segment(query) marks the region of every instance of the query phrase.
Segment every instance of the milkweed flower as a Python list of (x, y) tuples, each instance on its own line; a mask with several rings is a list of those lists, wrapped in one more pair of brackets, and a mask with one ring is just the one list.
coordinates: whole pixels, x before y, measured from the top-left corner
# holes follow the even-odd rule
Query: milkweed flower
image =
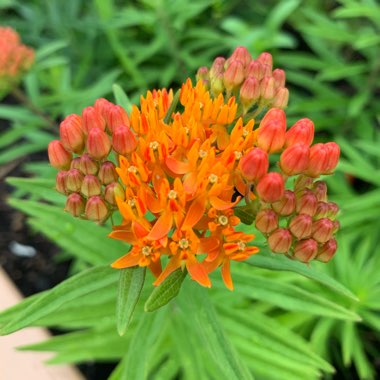
[(0, 52), (1, 50), (0, 59), (0, 98), (7, 94), (13, 87), (17, 85), (22, 76), (31, 66), (34, 60), (34, 50), (21, 43), (18, 33), (10, 27), (0, 27)]

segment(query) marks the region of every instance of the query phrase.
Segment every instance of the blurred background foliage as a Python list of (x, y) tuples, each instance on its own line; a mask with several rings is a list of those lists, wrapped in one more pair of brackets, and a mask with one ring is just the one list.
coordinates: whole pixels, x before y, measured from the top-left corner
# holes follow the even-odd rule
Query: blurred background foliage
[[(0, 106), (0, 118), (10, 123), (0, 131), (0, 164), (13, 168), (21, 163), (25, 173), (33, 178), (9, 178), (13, 191), (10, 203), (30, 216), (29, 223), (34, 230), (41, 232), (60, 246), (64, 254), (75, 258), (76, 269), (106, 264), (119, 255), (124, 249), (119, 242), (105, 240), (106, 230), (72, 218), (62, 212), (63, 199), (53, 191), (55, 171), (48, 166), (45, 154), (39, 154), (58, 133), (58, 123), (66, 114), (77, 113), (101, 96), (113, 100), (112, 85), (118, 83), (134, 103), (148, 89), (181, 85), (187, 76), (194, 77), (198, 66), (209, 65), (217, 55), (229, 55), (236, 46), (245, 45), (254, 57), (264, 50), (273, 54), (275, 67), (285, 68), (291, 98), (287, 112), (289, 123), (305, 116), (314, 120), (320, 141), (331, 140), (341, 144), (342, 157), (335, 176), (327, 179), (332, 199), (341, 206), (341, 228), (338, 254), (328, 266), (313, 262), (312, 269), (330, 275), (353, 293), (349, 296), (294, 273), (255, 268), (254, 259), (249, 267), (242, 264), (233, 268), (237, 290), (230, 295), (218, 282), (203, 306), (212, 310), (205, 317), (179, 297), (175, 304), (162, 310), (149, 323), (138, 313), (126, 336), (120, 339), (115, 333), (113, 317), (115, 280), (110, 273), (109, 284), (100, 290), (91, 290), (81, 301), (88, 306), (79, 310), (74, 298), (61, 307), (59, 315), (53, 313), (36, 317), (30, 324), (79, 329), (32, 348), (57, 351), (56, 362), (80, 362), (88, 360), (114, 361), (124, 357), (111, 379), (123, 378), (123, 373), (148, 373), (151, 379), (198, 378), (212, 378), (220, 372), (215, 364), (226, 352), (220, 352), (209, 342), (215, 360), (208, 363), (204, 359), (208, 346), (202, 343), (209, 332), (203, 330), (199, 320), (217, 315), (221, 327), (242, 361), (258, 379), (279, 379), (302, 379), (327, 378), (378, 379), (380, 368), (380, 245), (378, 232), (380, 228), (380, 130), (379, 126), (380, 64), (380, 3), (375, 0), (273, 0), (264, 2), (229, 0), (142, 0), (138, 1), (86, 0), (0, 0), (0, 22), (16, 28), (25, 43), (36, 49), (36, 63), (21, 85), (26, 99), (9, 96)], [(136, 368), (131, 344), (138, 345), (144, 326), (150, 329), (152, 346), (144, 355), (148, 359), (146, 369)], [(194, 323), (201, 331), (188, 336), (196, 328), (186, 318), (187, 313), (194, 313)], [(0, 316), (0, 325), (10, 321), (15, 310)], [(204, 291), (190, 293), (195, 298), (204, 299)], [(51, 223), (52, 218), (62, 221), (58, 226)], [(170, 326), (163, 321), (170, 312)], [(73, 309), (77, 318), (67, 317)], [(325, 359), (335, 367), (336, 375)]]

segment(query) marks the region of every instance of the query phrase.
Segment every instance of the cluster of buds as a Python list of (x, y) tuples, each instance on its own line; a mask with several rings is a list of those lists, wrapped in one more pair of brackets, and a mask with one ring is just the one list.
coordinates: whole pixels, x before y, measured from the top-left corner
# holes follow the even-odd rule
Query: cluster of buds
[(225, 94), (227, 98), (233, 96), (238, 99), (241, 108), (238, 112), (244, 115), (255, 106), (254, 116), (261, 112), (264, 107), (271, 108), (285, 108), (288, 102), (289, 92), (285, 85), (285, 72), (281, 69), (277, 69), (273, 70), (273, 60), (271, 54), (266, 52), (261, 53), (257, 59), (253, 59), (248, 50), (244, 47), (237, 47), (228, 59), (222, 57), (217, 57), (214, 61), (210, 69), (203, 67), (199, 68), (197, 75), (197, 80), (202, 80), (209, 89), (215, 98), (220, 94)]
[(51, 165), (60, 170), (56, 178), (56, 189), (67, 196), (65, 209), (76, 217), (80, 217), (98, 222), (104, 222), (116, 208), (116, 196), (123, 198), (124, 192), (119, 180), (115, 165), (110, 158), (112, 152), (117, 155), (125, 155), (134, 150), (137, 143), (135, 135), (130, 128), (130, 123), (127, 113), (123, 108), (104, 99), (98, 99), (94, 105), (84, 109), (81, 116), (74, 114), (68, 116), (60, 123), (60, 140), (54, 140), (49, 144), (48, 153)]
[[(282, 253), (303, 262), (309, 262), (314, 259), (326, 262), (331, 259), (337, 248), (337, 244), (334, 235), (339, 228), (339, 222), (335, 220), (338, 210), (337, 204), (327, 201), (327, 187), (325, 183), (316, 179), (321, 175), (331, 174), (338, 163), (340, 151), (339, 146), (333, 142), (311, 145), (314, 138), (314, 125), (310, 119), (300, 119), (286, 132), (286, 117), (284, 111), (274, 108), (265, 115), (256, 131), (256, 138), (255, 147), (246, 154), (240, 162), (240, 169), (248, 185), (248, 192), (252, 191), (254, 199), (250, 206), (257, 211), (255, 222), (256, 228), (264, 234), (267, 238), (269, 246), (273, 252)], [(269, 166), (268, 154), (280, 152), (279, 165), (280, 172), (268, 172)], [(295, 178), (294, 191), (284, 189), (289, 176)]]
[(29, 69), (34, 60), (34, 51), (21, 43), (18, 33), (9, 27), (0, 27), (0, 52), (1, 50), (0, 59), (0, 98), (10, 91), (19, 81), (23, 73)]

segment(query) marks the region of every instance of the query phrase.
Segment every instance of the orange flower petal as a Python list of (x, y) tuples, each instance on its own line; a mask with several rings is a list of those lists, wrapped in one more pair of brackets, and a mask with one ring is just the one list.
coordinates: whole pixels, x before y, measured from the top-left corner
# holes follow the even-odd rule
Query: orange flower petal
[(166, 158), (165, 162), (167, 166), (173, 173), (178, 174), (183, 174), (187, 173), (190, 169), (190, 167), (189, 163), (180, 161), (170, 156)]
[(132, 267), (138, 265), (139, 261), (141, 257), (141, 254), (137, 254), (129, 253), (114, 261), (111, 265), (111, 267), (118, 269), (127, 268)]
[[(189, 259), (186, 263), (186, 267), (189, 273), (190, 277), (201, 285), (205, 287), (211, 287), (211, 282), (208, 276), (208, 274), (206, 270), (202, 264), (197, 262), (194, 258), (194, 261)], [(191, 261), (193, 262), (188, 262)]]
[(238, 197), (234, 202), (227, 202), (221, 199), (216, 196), (211, 196), (210, 199), (209, 198), (211, 204), (215, 209), (220, 210), (225, 210), (231, 208), (237, 204), (240, 200), (242, 198)]
[(191, 228), (201, 219), (205, 212), (206, 206), (206, 198), (203, 194), (202, 196), (197, 197), (191, 204), (186, 214), (185, 220), (184, 220), (182, 228), (184, 229)]
[(232, 291), (234, 289), (233, 282), (231, 277), (230, 268), (230, 260), (225, 260), (225, 261), (221, 268), (221, 272), (223, 281), (227, 288)]
[(166, 266), (162, 272), (153, 284), (154, 286), (158, 286), (159, 285), (173, 272), (177, 269), (180, 268), (181, 264), (180, 255), (176, 255), (171, 258)]
[(150, 240), (158, 240), (164, 237), (168, 234), (172, 227), (173, 223), (173, 219), (171, 213), (167, 212), (165, 212), (158, 218), (147, 237)]

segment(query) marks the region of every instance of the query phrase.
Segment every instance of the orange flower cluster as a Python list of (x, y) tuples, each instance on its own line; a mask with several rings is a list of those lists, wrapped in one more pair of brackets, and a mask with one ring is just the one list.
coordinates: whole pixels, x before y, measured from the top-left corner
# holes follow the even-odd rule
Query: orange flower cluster
[(34, 60), (34, 51), (21, 43), (18, 33), (9, 27), (0, 27), (0, 52), (1, 50), (0, 59), (0, 97), (4, 96), (12, 87), (16, 85), (23, 73), (30, 68)]
[[(208, 274), (221, 265), (222, 278), (227, 287), (232, 289), (233, 285), (230, 273), (230, 260), (240, 261), (259, 251), (256, 247), (247, 245), (255, 236), (235, 230), (240, 221), (234, 214), (233, 208), (242, 198), (235, 193), (237, 188), (244, 192), (246, 185), (245, 180), (237, 169), (241, 157), (253, 144), (253, 120), (244, 125), (241, 118), (236, 122), (237, 105), (232, 97), (226, 104), (222, 94), (213, 100), (201, 81), (194, 87), (189, 79), (182, 87), (180, 97), (183, 111), (174, 113), (165, 121), (168, 105), (165, 101), (165, 91), (149, 92), (146, 98), (141, 98), (141, 108), (134, 107), (130, 115), (131, 129), (137, 134), (137, 145), (133, 151), (120, 158), (120, 166), (117, 171), (126, 188), (125, 199), (117, 198), (118, 206), (124, 220), (122, 225), (115, 227), (110, 236), (133, 244), (132, 250), (113, 264), (115, 268), (131, 267), (136, 265), (147, 266), (157, 278), (154, 285), (159, 285), (173, 270), (186, 267), (191, 278), (204, 286), (212, 286)], [(168, 256), (168, 263), (162, 271), (162, 256)], [(230, 135), (227, 129), (232, 126)]]
[(115, 169), (115, 165), (109, 158), (111, 152), (124, 155), (135, 149), (136, 143), (135, 136), (129, 128), (130, 122), (127, 113), (123, 108), (104, 99), (98, 99), (94, 105), (84, 109), (81, 116), (74, 114), (67, 116), (60, 125), (60, 140), (53, 140), (48, 147), (48, 154), (51, 165), (60, 170), (56, 178), (56, 189), (67, 197), (65, 209), (76, 217), (80, 217), (98, 222), (104, 222), (116, 208), (115, 195), (124, 198), (124, 192)]
[(255, 61), (245, 47), (237, 47), (228, 59), (222, 57), (217, 57), (214, 61), (210, 69), (203, 67), (199, 68), (197, 75), (197, 80), (202, 80), (207, 87), (215, 97), (222, 93), (228, 98), (234, 96), (241, 108), (238, 113), (246, 114), (249, 110), (253, 109), (253, 117), (257, 116), (265, 107), (269, 108), (285, 108), (288, 102), (289, 92), (285, 85), (285, 72), (281, 69), (277, 69), (273, 70), (273, 62), (272, 55), (267, 52), (263, 52)]

